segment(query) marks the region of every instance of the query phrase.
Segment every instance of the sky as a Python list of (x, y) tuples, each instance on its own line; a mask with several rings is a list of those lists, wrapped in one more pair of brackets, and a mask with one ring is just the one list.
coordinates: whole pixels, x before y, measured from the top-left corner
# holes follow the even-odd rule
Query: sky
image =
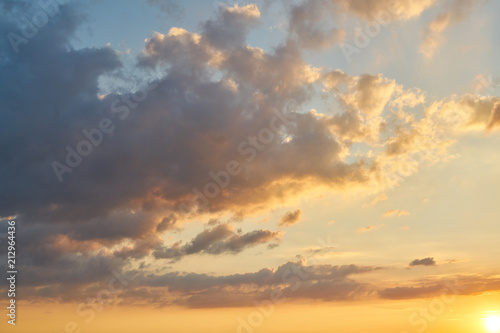
[[(316, 0), (305, 1), (173, 0), (52, 0), (26, 1), (0, 0), (0, 251), (2, 332), (77, 333), (81, 332), (300, 333), (353, 332), (435, 333), (500, 332), (499, 209), (500, 83), (500, 25), (498, 0)], [(10, 251), (15, 250), (15, 296), (10, 295), (9, 267)], [(12, 299), (15, 303), (15, 322), (9, 315)], [(14, 250), (10, 245), (12, 230), (16, 233)]]

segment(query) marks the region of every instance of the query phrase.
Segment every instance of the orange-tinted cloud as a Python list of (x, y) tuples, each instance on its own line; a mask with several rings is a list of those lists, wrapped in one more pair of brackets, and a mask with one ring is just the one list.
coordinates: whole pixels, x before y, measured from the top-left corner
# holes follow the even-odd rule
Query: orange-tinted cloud
[(381, 202), (387, 200), (388, 198), (385, 194), (381, 193), (383, 194), (380, 194), (373, 198), (373, 199), (370, 203), (370, 205), (374, 205), (378, 203), (379, 202)]
[(385, 217), (393, 217), (397, 216), (398, 217), (408, 215), (410, 215), (410, 213), (406, 210), (391, 209), (386, 211), (385, 211), (382, 216)]
[(385, 224), (381, 224), (377, 226), (374, 226), (374, 225), (361, 228), (360, 228), (356, 230), (355, 231), (356, 234), (360, 234), (375, 230), (382, 228), (384, 225)]
[(298, 223), (302, 215), (302, 211), (299, 209), (296, 210), (287, 212), (281, 219), (278, 225), (284, 227), (282, 226), (287, 227), (292, 225)]
[(448, 27), (459, 23), (469, 17), (475, 7), (485, 4), (488, 1), (464, 0), (452, 0), (447, 2), (443, 1), (443, 9), (427, 26), (423, 33), (423, 41), (420, 47), (420, 51), (426, 58), (431, 59), (434, 55), (435, 51), (444, 40), (443, 33)]

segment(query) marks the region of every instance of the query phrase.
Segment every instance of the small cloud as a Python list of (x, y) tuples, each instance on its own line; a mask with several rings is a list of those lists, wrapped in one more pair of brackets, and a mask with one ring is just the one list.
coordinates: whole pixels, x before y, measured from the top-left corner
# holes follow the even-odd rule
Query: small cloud
[(311, 248), (307, 250), (307, 253), (312, 256), (328, 254), (332, 252), (336, 252), (338, 247), (339, 246), (330, 246), (326, 247), (320, 246), (322, 247), (317, 247)]
[(435, 266), (436, 264), (435, 260), (431, 257), (426, 257), (428, 258), (420, 259), (416, 259), (411, 262), (410, 262), (409, 266)]
[(399, 229), (403, 230), (407, 230), (405, 231), (412, 229), (407, 225), (403, 226)]
[(371, 201), (370, 205), (374, 205), (379, 202), (387, 200), (389, 198), (384, 194), (380, 194), (378, 195)]
[(328, 224), (334, 224), (337, 222), (335, 220), (331, 220)]
[(441, 262), (444, 264), (452, 264), (466, 262), (469, 260), (463, 259), (448, 259)]
[(173, 19), (177, 21), (181, 21), (183, 16), (185, 12), (184, 8), (178, 0), (145, 0), (150, 5), (155, 6), (159, 9), (159, 13), (163, 14), (162, 16)]
[(369, 231), (376, 230), (381, 228), (385, 225), (383, 224), (381, 224), (377, 226), (369, 226), (357, 229), (355, 232), (356, 234), (360, 234), (365, 233)]
[(174, 214), (170, 214), (169, 216), (163, 218), (161, 222), (157, 225), (156, 230), (157, 232), (161, 233), (168, 230), (179, 230), (178, 226), (177, 219)]
[(290, 226), (299, 222), (301, 215), (302, 217), (302, 212), (300, 209), (296, 209), (298, 210), (288, 212), (282, 217), (280, 222), (278, 225), (281, 227), (286, 227)]
[(392, 210), (387, 210), (387, 211), (383, 213), (382, 217), (386, 217), (385, 218), (389, 217), (393, 217), (397, 216), (399, 217), (405, 215), (410, 215), (410, 213), (406, 210), (390, 209)]
[(214, 226), (219, 224), (220, 222), (220, 220), (216, 218), (211, 218), (208, 222), (207, 224), (210, 226)]
[(420, 52), (428, 59), (432, 58), (438, 46), (442, 43), (443, 39), (442, 32), (449, 26), (450, 22), (451, 15), (448, 13), (444, 13), (437, 16), (428, 26), (425, 30), (423, 34), (423, 41), (420, 47)]
[(469, 17), (475, 7), (486, 2), (466, 0), (467, 1), (456, 1), (450, 2), (443, 12), (440, 13), (428, 24), (423, 33), (423, 40), (420, 46), (420, 52), (428, 59), (432, 59), (433, 56), (437, 48), (443, 43), (444, 39), (443, 35), (446, 29), (463, 21)]

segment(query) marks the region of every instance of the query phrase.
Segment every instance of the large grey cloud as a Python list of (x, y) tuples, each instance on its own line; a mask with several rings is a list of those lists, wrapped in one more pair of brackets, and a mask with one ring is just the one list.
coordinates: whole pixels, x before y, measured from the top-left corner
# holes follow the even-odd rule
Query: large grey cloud
[[(85, 12), (78, 6), (70, 2), (27, 42), (20, 44), (17, 54), (7, 37), (0, 40), (0, 216), (17, 216), (26, 282), (52, 281), (61, 287), (73, 280), (81, 285), (99, 278), (111, 267), (123, 267), (128, 259), (146, 258), (157, 248), (165, 250), (160, 234), (177, 229), (185, 218), (200, 213), (230, 212), (238, 218), (261, 211), (317, 185), (340, 189), (353, 185), (384, 183), (383, 167), (391, 163), (390, 156), (430, 148), (419, 143), (423, 135), (418, 126), (433, 129), (442, 124), (426, 118), (415, 124), (401, 123), (386, 108), (397, 109), (399, 115), (410, 114), (412, 105), (424, 103), (391, 80), (375, 75), (351, 76), (342, 72), (316, 68), (305, 62), (302, 54), (304, 45), (293, 29), (286, 41), (267, 52), (246, 44), (246, 36), (258, 23), (258, 9), (253, 6), (227, 8), (201, 24), (198, 34), (178, 28), (149, 36), (137, 65), (141, 78), (136, 89), (111, 91), (103, 96), (98, 81), (105, 75), (124, 76), (119, 54), (109, 47), (75, 49), (71, 42), (77, 28), (85, 18)], [(197, 241), (182, 249), (181, 253), (215, 253), (237, 252), (251, 245), (275, 238), (273, 231), (257, 230), (243, 235), (233, 235), (201, 245)], [(497, 127), (498, 100), (468, 96), (459, 103), (473, 125)], [(105, 119), (112, 128), (71, 171), (55, 175), (52, 162), (67, 164), (68, 149), (76, 149), (88, 137), (84, 131), (96, 131)], [(16, 22), (29, 2), (0, 1), (0, 36), (22, 31)], [(328, 114), (306, 109), (321, 86), (340, 106)], [(374, 157), (352, 155), (350, 149), (357, 142), (395, 148)], [(209, 199), (200, 196), (211, 183), (218, 187), (218, 194)], [(238, 172), (227, 178), (229, 165)], [(86, 272), (79, 280), (73, 272)], [(319, 294), (318, 283), (310, 286)], [(146, 75), (150, 72), (159, 73), (155, 78)]]
[[(348, 164), (339, 157), (344, 147), (329, 131), (326, 124), (311, 114), (296, 113), (296, 109), (310, 98), (313, 83), (319, 78), (313, 69), (304, 62), (297, 46), (292, 43), (280, 46), (271, 54), (241, 44), (248, 27), (242, 26), (232, 50), (222, 57), (218, 46), (223, 47), (211, 37), (208, 26), (234, 31), (232, 15), (248, 17), (253, 25), (259, 11), (251, 6), (221, 13), (197, 35), (178, 29), (165, 36), (157, 34), (151, 37), (140, 60), (141, 68), (168, 65), (170, 69), (165, 76), (153, 81), (146, 95), (142, 89), (133, 95), (113, 93), (98, 97), (98, 78), (121, 67), (118, 55), (111, 48), (73, 50), (69, 40), (83, 17), (81, 9), (68, 5), (61, 7), (61, 12), (16, 54), (6, 40), (2, 40), (2, 85), (2, 130), (0, 143), (2, 147), (2, 185), (0, 212), (4, 216), (18, 214), (26, 223), (57, 224), (60, 231), (75, 240), (139, 238), (159, 224), (158, 231), (169, 229), (163, 219), (179, 210), (180, 204), (191, 205), (198, 203), (193, 188), (201, 189), (212, 180), (208, 173), (225, 169), (229, 161), (237, 161), (242, 167), (241, 175), (232, 178), (224, 193), (211, 200), (203, 209), (212, 211), (231, 210), (241, 214), (253, 205), (263, 205), (287, 193), (295, 193), (311, 178), (331, 185), (366, 181), (369, 170), (362, 160)], [(114, 129), (111, 134), (104, 134), (102, 141), (73, 171), (60, 173), (60, 183), (52, 167), (54, 160), (65, 165), (69, 149), (77, 149), (79, 143), (89, 139), (81, 132), (96, 130), (103, 119), (109, 119)], [(273, 127), (274, 140), (252, 147), (250, 139)], [(15, 29), (13, 13), (5, 12), (1, 28), (5, 32)], [(224, 80), (212, 81), (208, 76), (214, 69), (223, 73)], [(145, 218), (125, 217), (132, 211), (142, 211)], [(282, 113), (282, 119), (276, 118), (276, 110)], [(310, 162), (302, 162), (306, 153)], [(102, 231), (95, 231), (103, 223)]]

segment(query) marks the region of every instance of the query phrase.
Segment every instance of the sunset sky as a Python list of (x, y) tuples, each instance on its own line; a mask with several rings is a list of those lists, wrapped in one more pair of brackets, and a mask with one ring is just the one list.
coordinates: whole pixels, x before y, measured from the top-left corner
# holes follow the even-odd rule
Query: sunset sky
[(54, 0), (26, 1), (0, 0), (0, 271), (7, 276), (8, 221), (16, 221), (16, 326), (8, 324), (9, 286), (4, 277), (0, 285), (2, 312), (1, 332), (94, 333), (332, 333), (495, 333), (500, 332), (500, 25), (498, 0), (264, 0), (252, 2), (233, 0), (100, 0), (82, 1)]

